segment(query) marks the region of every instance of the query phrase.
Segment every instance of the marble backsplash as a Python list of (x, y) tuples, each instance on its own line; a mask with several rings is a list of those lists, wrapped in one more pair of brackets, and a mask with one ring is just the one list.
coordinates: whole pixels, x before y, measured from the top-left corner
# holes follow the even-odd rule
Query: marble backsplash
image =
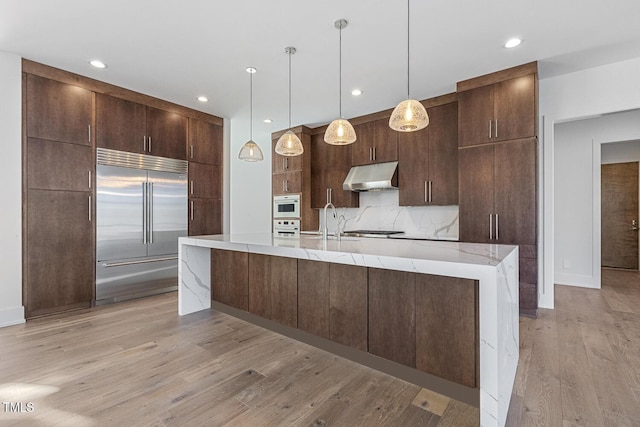
[[(360, 193), (360, 208), (336, 208), (337, 217), (344, 216), (345, 225), (340, 224), (341, 230), (354, 230), (358, 229), (377, 230), (397, 230), (404, 231), (408, 236), (412, 236), (437, 239), (457, 240), (459, 235), (459, 213), (458, 206), (433, 206), (411, 207), (399, 206), (399, 194), (397, 190), (365, 192)], [(334, 232), (338, 225), (338, 219), (333, 217), (329, 211), (328, 215), (328, 226), (330, 233)], [(323, 212), (319, 209), (320, 225), (323, 220)]]

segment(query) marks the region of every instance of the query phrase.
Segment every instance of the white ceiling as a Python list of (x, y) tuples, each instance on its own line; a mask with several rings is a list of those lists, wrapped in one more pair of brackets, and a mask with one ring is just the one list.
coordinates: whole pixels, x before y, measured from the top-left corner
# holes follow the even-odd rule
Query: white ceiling
[[(350, 21), (343, 33), (343, 115), (348, 118), (392, 107), (406, 96), (406, 2), (402, 0), (327, 0), (314, 2), (298, 0), (246, 0), (224, 1), (200, 0), (0, 0), (0, 49), (37, 61), (230, 119), (248, 114), (249, 76), (244, 69), (251, 65), (259, 70), (254, 76), (254, 126), (276, 130), (287, 128), (287, 45), (299, 50), (292, 58), (292, 125), (326, 123), (338, 116), (338, 32), (332, 22), (341, 17)], [(411, 97), (422, 99), (455, 91), (455, 82), (539, 59), (541, 78), (640, 56), (640, 0), (413, 0), (411, 6)], [(524, 44), (510, 51), (501, 45), (512, 36), (524, 38)], [(87, 61), (98, 57), (109, 65), (104, 71), (91, 68)], [(363, 95), (355, 99), (349, 92), (355, 87), (363, 89)], [(197, 103), (197, 95), (209, 96), (209, 104)], [(263, 125), (262, 118), (273, 118), (273, 125)]]

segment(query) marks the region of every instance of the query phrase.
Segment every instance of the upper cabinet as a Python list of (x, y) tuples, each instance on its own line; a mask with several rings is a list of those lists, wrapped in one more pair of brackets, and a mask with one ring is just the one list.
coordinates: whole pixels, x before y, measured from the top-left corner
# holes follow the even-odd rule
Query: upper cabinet
[(456, 205), (458, 201), (458, 107), (456, 101), (428, 108), (430, 123), (428, 127), (422, 130), (414, 132), (398, 133), (398, 172), (399, 206), (447, 205)]
[(272, 171), (274, 174), (279, 173), (291, 172), (296, 171), (301, 171), (303, 168), (303, 162), (304, 154), (299, 156), (283, 156), (275, 152), (275, 147), (277, 143), (277, 139), (272, 140)]
[(97, 94), (96, 117), (96, 142), (98, 147), (108, 148), (117, 150), (178, 159), (186, 160), (187, 118), (177, 113), (173, 113), (103, 94)]
[(196, 119), (190, 117), (189, 122), (189, 135), (188, 160), (194, 162), (212, 164), (218, 166), (222, 166), (223, 134), (223, 127), (211, 123)]
[(343, 183), (351, 167), (352, 145), (340, 146), (332, 145), (324, 143), (324, 134), (316, 134), (311, 137), (311, 208), (323, 208), (326, 203), (330, 202), (336, 207), (358, 207), (359, 198), (357, 193), (343, 190)]
[(27, 118), (37, 117), (39, 120), (29, 119), (26, 125), (27, 137), (45, 140), (85, 145), (91, 145), (91, 127), (93, 96), (92, 92), (83, 88), (59, 82), (30, 74), (26, 74), (26, 100)]
[(352, 165), (364, 165), (368, 164), (389, 162), (398, 160), (398, 133), (390, 128), (388, 124), (389, 118), (384, 118), (354, 126), (356, 134), (357, 140), (352, 146)]
[(536, 74), (530, 74), (509, 79), (492, 84), (458, 92), (459, 118), (459, 146), (466, 146), (532, 137), (536, 136)]

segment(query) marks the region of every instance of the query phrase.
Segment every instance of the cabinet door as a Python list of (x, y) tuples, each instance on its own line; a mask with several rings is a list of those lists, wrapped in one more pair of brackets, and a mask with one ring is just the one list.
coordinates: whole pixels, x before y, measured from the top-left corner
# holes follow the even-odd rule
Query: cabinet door
[(275, 153), (275, 147), (278, 139), (272, 141), (272, 173), (281, 173), (295, 171), (301, 171), (303, 164), (303, 155), (295, 156), (283, 156)]
[(385, 118), (374, 121), (374, 138), (373, 163), (381, 163), (393, 161), (398, 161), (398, 156), (397, 146), (398, 142), (398, 132), (389, 127), (389, 118)]
[(223, 250), (211, 249), (211, 284), (212, 300), (246, 311), (248, 311), (248, 253)]
[(186, 160), (187, 122), (187, 118), (178, 114), (150, 107), (146, 108), (146, 115), (148, 146), (148, 153), (155, 156)]
[(221, 167), (212, 165), (190, 162), (188, 166), (189, 186), (189, 197), (197, 197), (218, 199), (222, 199), (222, 184), (221, 186), (222, 172)]
[(66, 84), (33, 75), (27, 74), (26, 90), (27, 104), (26, 128), (28, 137), (63, 142), (85, 145), (91, 145), (90, 134), (90, 126), (92, 122), (92, 111), (93, 93), (79, 87)]
[(293, 194), (302, 192), (302, 172), (288, 172), (286, 173), (274, 174), (272, 177), (272, 195), (285, 194)]
[(415, 275), (411, 273), (369, 268), (369, 306), (368, 310), (369, 324), (369, 352), (384, 358), (412, 367), (416, 366), (416, 355), (415, 290)]
[(477, 334), (477, 282), (467, 279), (420, 274), (416, 274), (416, 368), (420, 370), (472, 388), (476, 386)]
[(494, 97), (495, 115), (494, 134), (493, 136), (495, 141), (502, 141), (525, 138), (534, 137), (536, 133), (535, 75), (531, 74), (526, 76), (508, 80), (498, 83), (494, 87)]
[(398, 137), (398, 155), (399, 159), (398, 170), (399, 206), (422, 206), (428, 204), (427, 183), (428, 179), (429, 149), (429, 129), (432, 125), (420, 131), (410, 132), (402, 132)]
[(223, 127), (197, 119), (189, 118), (189, 133), (188, 160), (194, 162), (210, 164), (221, 166), (222, 162), (223, 138)]
[(494, 103), (493, 90), (493, 86), (489, 85), (469, 90), (458, 93), (458, 119), (459, 141), (459, 147), (491, 142), (490, 135), (493, 136)]
[(278, 257), (251, 253), (249, 257), (249, 312), (293, 328), (297, 327), (297, 259), (292, 258)]
[(325, 143), (321, 134), (311, 136), (311, 156), (312, 160), (311, 165), (311, 208), (323, 208), (327, 202), (329, 197), (335, 207), (358, 207), (358, 195), (353, 192), (343, 190), (342, 185), (351, 167), (351, 149), (352, 145), (342, 146), (334, 146)]
[(300, 259), (298, 262), (298, 328), (317, 336), (328, 339), (330, 338), (329, 304), (330, 282), (330, 263)]
[(354, 126), (357, 140), (351, 145), (352, 149), (352, 164), (353, 166), (373, 163), (372, 155), (372, 151), (374, 144), (375, 127), (373, 122), (367, 122)]
[(338, 264), (331, 263), (330, 268), (329, 279), (330, 283), (329, 298), (330, 336), (331, 340), (362, 351), (367, 351), (367, 319), (368, 276), (366, 267)]
[(494, 232), (490, 223), (494, 210), (494, 144), (460, 149), (458, 153), (459, 175), (459, 234), (461, 242), (488, 243), (493, 242), (490, 238), (490, 233)]
[(96, 94), (96, 143), (98, 147), (143, 154), (146, 154), (146, 107), (140, 104), (102, 94)]
[(222, 233), (222, 200), (218, 199), (198, 198), (193, 198), (189, 200), (189, 217), (188, 232), (190, 236), (209, 235)]
[(495, 212), (498, 216), (496, 228), (497, 242), (505, 244), (535, 245), (536, 239), (536, 138), (499, 143), (495, 147)]
[(429, 108), (430, 124), (427, 128), (429, 133), (428, 164), (428, 179), (431, 183), (430, 205), (458, 205), (458, 108), (456, 102)]
[(93, 217), (90, 192), (29, 190), (27, 194), (26, 268), (25, 298), (27, 318), (75, 307), (81, 305), (89, 307), (94, 294), (95, 282), (94, 270)]
[(91, 191), (93, 178), (94, 162), (91, 147), (73, 144), (28, 138), (27, 143), (27, 187), (33, 189), (83, 191)]

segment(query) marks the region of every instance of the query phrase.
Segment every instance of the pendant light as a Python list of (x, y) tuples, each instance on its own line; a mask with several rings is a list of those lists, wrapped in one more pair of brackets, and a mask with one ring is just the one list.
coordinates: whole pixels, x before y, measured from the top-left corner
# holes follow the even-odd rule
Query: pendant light
[(354, 128), (347, 120), (342, 117), (341, 101), (342, 87), (342, 65), (342, 39), (341, 35), (342, 29), (346, 27), (349, 22), (344, 19), (339, 19), (334, 22), (334, 26), (338, 29), (340, 34), (339, 41), (339, 118), (331, 122), (325, 132), (324, 140), (327, 144), (336, 145), (347, 145), (355, 142), (357, 138)]
[(410, 85), (409, 81), (410, 69), (409, 29), (410, 19), (410, 13), (409, 6), (410, 0), (407, 0), (407, 99), (401, 102), (395, 107), (389, 120), (389, 125), (391, 129), (402, 132), (409, 132), (421, 130), (428, 126), (429, 122), (429, 118), (425, 108), (419, 101), (410, 98)]
[(253, 141), (252, 136), (252, 113), (253, 105), (252, 84), (253, 74), (257, 72), (256, 68), (249, 67), (245, 70), (250, 74), (250, 139), (242, 146), (238, 156), (239, 159), (248, 162), (255, 162), (263, 160), (263, 153), (258, 144)]
[(279, 138), (275, 147), (275, 152), (283, 156), (297, 156), (303, 154), (304, 150), (302, 143), (296, 134), (291, 129), (291, 56), (296, 53), (295, 47), (286, 47), (285, 52), (289, 57), (289, 123), (288, 121), (289, 130)]

